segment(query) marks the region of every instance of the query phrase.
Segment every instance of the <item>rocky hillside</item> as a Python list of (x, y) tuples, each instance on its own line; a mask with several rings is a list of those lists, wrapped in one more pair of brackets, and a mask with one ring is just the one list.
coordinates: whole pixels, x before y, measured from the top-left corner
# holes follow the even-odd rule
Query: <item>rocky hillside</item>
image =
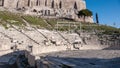
[[(44, 19), (34, 16), (25, 15), (21, 14), (15, 14), (5, 11), (0, 11), (0, 21), (1, 29), (0, 27), (1, 34), (2, 34), (7, 37), (9, 37), (9, 39), (11, 39), (10, 37), (15, 37), (13, 36), (21, 38), (22, 36), (20, 35), (23, 35), (27, 37), (28, 39), (33, 41), (33, 43), (39, 44), (39, 40), (35, 34), (37, 34), (38, 36), (39, 32), (41, 36), (42, 35), (43, 36), (39, 38), (42, 38), (43, 37), (47, 39), (49, 39), (45, 37), (49, 35), (45, 35), (41, 33), (38, 30), (38, 29), (42, 30), (44, 33), (44, 29), (48, 31), (52, 36), (52, 33), (56, 32), (55, 30), (60, 31), (63, 31), (59, 33), (58, 33), (59, 35), (57, 36), (61, 36), (61, 38), (65, 40), (69, 43), (66, 39), (69, 39), (68, 38), (68, 37), (66, 38), (67, 35), (70, 37), (68, 34), (71, 33), (73, 33), (77, 34), (77, 37), (80, 37), (83, 41), (84, 39), (84, 45), (86, 44), (101, 45), (105, 46), (109, 46), (111, 47), (106, 49), (109, 49), (114, 48), (114, 47), (118, 49), (119, 49), (120, 41), (120, 30), (116, 28), (109, 26), (104, 25), (100, 25), (93, 23), (88, 23), (76, 22), (72, 20), (64, 19)], [(62, 36), (60, 33), (69, 33), (65, 35)], [(53, 32), (50, 30), (54, 30), (54, 31)], [(5, 29), (2, 28), (4, 27)], [(47, 34), (46, 32), (45, 34)], [(65, 36), (65, 38), (63, 37)], [(72, 37), (71, 39), (73, 39)], [(11, 34), (13, 35), (10, 35)], [(54, 34), (53, 35), (54, 37)], [(35, 37), (32, 37), (33, 36)]]

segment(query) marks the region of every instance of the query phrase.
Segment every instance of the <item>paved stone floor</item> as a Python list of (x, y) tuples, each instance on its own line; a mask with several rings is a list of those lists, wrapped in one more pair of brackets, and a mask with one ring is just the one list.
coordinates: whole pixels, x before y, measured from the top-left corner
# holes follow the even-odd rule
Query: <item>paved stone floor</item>
[(52, 57), (52, 58), (65, 61), (76, 65), (76, 68), (120, 68), (120, 50), (85, 50), (85, 51), (83, 50), (81, 51), (67, 51), (57, 52), (46, 54), (48, 57)]

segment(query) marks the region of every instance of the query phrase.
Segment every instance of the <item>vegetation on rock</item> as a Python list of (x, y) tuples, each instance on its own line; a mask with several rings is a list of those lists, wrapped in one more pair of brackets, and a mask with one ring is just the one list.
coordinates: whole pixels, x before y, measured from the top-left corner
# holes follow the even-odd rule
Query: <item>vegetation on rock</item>
[(78, 17), (82, 17), (83, 15), (84, 21), (85, 23), (85, 17), (88, 17), (93, 15), (92, 11), (91, 11), (88, 9), (85, 9), (78, 11)]
[[(25, 26), (24, 27), (28, 25), (22, 20), (24, 19), (26, 20), (28, 24), (33, 25), (35, 27), (47, 29), (51, 30), (56, 29), (62, 31), (68, 31), (69, 29), (72, 30), (80, 30), (81, 27), (81, 30), (86, 31), (91, 31), (89, 32), (93, 31), (100, 34), (105, 34), (109, 35), (116, 34), (120, 34), (120, 29), (113, 27), (104, 25), (100, 25), (99, 23), (99, 25), (95, 23), (91, 23), (77, 22), (77, 23), (73, 21), (60, 19), (43, 19), (39, 17), (27, 15), (20, 14), (16, 14), (5, 11), (3, 12), (4, 11), (0, 11), (0, 25), (4, 26), (7, 30), (8, 28), (8, 23), (13, 25), (21, 27), (21, 26)], [(83, 10), (82, 9), (79, 13), (79, 15), (90, 16), (92, 15), (92, 12), (87, 9)], [(62, 24), (64, 26), (58, 26), (60, 27), (56, 28), (57, 24), (57, 22), (66, 22)], [(69, 21), (70, 22), (74, 22), (73, 24), (69, 24)], [(67, 21), (68, 23), (66, 23)], [(81, 13), (83, 14), (80, 14)], [(69, 26), (66, 26), (67, 25)], [(75, 26), (72, 26), (73, 25)]]

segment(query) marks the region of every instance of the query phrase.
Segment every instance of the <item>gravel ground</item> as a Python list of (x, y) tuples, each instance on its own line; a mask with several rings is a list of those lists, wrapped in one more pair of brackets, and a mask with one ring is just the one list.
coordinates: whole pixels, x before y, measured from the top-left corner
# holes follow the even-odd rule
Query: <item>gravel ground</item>
[(56, 59), (58, 59), (69, 62), (76, 65), (77, 66), (79, 66), (75, 68), (120, 68), (120, 50), (83, 50), (81, 51), (68, 51), (56, 52), (47, 54), (43, 54), (51, 57), (52, 57)]

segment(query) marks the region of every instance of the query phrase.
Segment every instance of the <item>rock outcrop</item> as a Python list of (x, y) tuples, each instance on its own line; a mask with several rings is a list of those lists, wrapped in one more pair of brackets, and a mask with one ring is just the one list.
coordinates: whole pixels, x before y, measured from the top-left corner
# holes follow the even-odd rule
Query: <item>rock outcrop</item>
[[(46, 16), (50, 18), (50, 17), (54, 17), (53, 16), (58, 18), (59, 17), (63, 17), (73, 19), (78, 21), (83, 21), (81, 20), (79, 20), (78, 16), (77, 15), (78, 11), (83, 10), (81, 9), (86, 9), (86, 2), (83, 0), (0, 0), (0, 6), (5, 7), (3, 8), (11, 9), (22, 10), (26, 11), (25, 14), (36, 15), (42, 16)], [(89, 17), (85, 19), (87, 20), (85, 21), (89, 22), (93, 22), (93, 18), (91, 17)]]

